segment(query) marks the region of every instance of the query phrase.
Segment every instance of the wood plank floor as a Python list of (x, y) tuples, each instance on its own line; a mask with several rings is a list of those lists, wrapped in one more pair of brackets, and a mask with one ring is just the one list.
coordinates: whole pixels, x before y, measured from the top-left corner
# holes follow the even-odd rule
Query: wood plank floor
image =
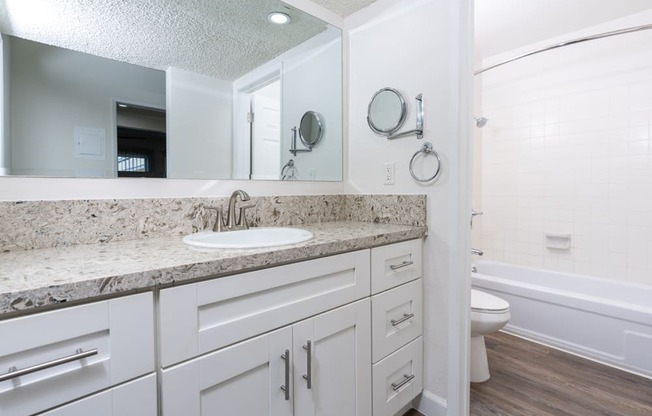
[(485, 337), (491, 376), (486, 383), (471, 383), (471, 416), (524, 416), (528, 415), (545, 416), (596, 416), (600, 415), (621, 416), (652, 416), (652, 380), (634, 375), (500, 332)]

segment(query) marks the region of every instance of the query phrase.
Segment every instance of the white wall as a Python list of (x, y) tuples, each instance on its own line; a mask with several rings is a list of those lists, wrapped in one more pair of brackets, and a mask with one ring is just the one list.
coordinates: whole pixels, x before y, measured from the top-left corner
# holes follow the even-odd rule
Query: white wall
[[(113, 99), (150, 104), (155, 107), (165, 107), (165, 74), (162, 72), (109, 60), (60, 48), (56, 48), (11, 37), (11, 100), (12, 174), (23, 175), (74, 176), (79, 172), (101, 176), (114, 176), (116, 163), (115, 158), (116, 146), (114, 138)], [(74, 157), (74, 126), (104, 129), (106, 133), (104, 160), (78, 159)]]
[[(342, 92), (340, 86), (342, 82), (342, 48), (343, 38), (340, 28), (332, 27), (270, 61), (262, 66), (234, 81), (234, 93), (236, 97), (234, 104), (234, 167), (233, 178), (244, 178), (249, 171), (249, 141), (240, 139), (248, 135), (249, 126), (244, 117), (248, 108), (249, 95), (241, 92), (248, 92), (263, 81), (280, 77), (282, 86), (281, 133), (281, 167), (292, 158), (299, 172), (298, 180), (308, 180), (309, 169), (314, 170), (314, 180), (341, 180), (343, 173), (343, 109)], [(299, 153), (295, 156), (289, 152), (292, 141), (291, 127), (298, 127), (302, 116), (307, 111), (316, 111), (324, 118), (325, 135), (321, 143), (310, 152)], [(297, 136), (297, 148), (305, 148)]]
[[(287, 58), (283, 61), (282, 91), (282, 128), (281, 132), (282, 144), (281, 158), (282, 165), (293, 159), (298, 170), (298, 180), (309, 180), (309, 170), (314, 171), (314, 180), (328, 180), (339, 179), (342, 174), (342, 92), (340, 87), (342, 79), (341, 72), (342, 43), (340, 30), (330, 29), (316, 36), (310, 43), (317, 46), (300, 55)], [(295, 156), (289, 152), (292, 141), (291, 128), (300, 125), (301, 118), (306, 111), (315, 111), (323, 118), (324, 136), (321, 141), (311, 152), (299, 153)], [(305, 148), (297, 136), (297, 148)]]
[[(352, 190), (363, 193), (426, 193), (428, 197), (428, 220), (429, 234), (424, 245), (425, 355), (425, 398), (422, 403), (428, 415), (441, 414), (461, 415), (466, 413), (468, 393), (465, 337), (468, 337), (467, 286), (469, 187), (467, 146), (467, 131), (461, 129), (461, 117), (465, 126), (470, 126), (470, 114), (466, 107), (470, 92), (464, 90), (464, 78), (460, 78), (463, 62), (468, 62), (469, 45), (461, 43), (462, 31), (468, 29), (468, 2), (433, 0), (379, 1), (346, 19), (350, 29), (350, 66), (349, 185)], [(421, 144), (414, 136), (390, 141), (372, 132), (365, 119), (369, 100), (377, 90), (388, 86), (396, 88), (403, 94), (410, 109), (403, 130), (414, 129), (416, 121), (414, 96), (423, 92), (425, 114), (424, 119), (425, 137), (442, 156), (443, 172), (435, 183), (420, 185), (410, 177), (408, 163)], [(387, 161), (395, 164), (395, 185), (383, 185), (384, 165)]]
[(229, 178), (231, 174), (231, 154), (232, 86), (231, 82), (171, 67), (166, 71), (167, 129), (167, 176), (171, 178), (192, 179)]
[[(483, 191), (482, 246), (488, 258), (511, 263), (579, 273), (619, 280), (652, 285), (652, 55), (650, 51), (652, 33), (648, 31), (604, 39), (547, 52), (489, 71), (483, 75), (483, 95), (484, 115), (491, 120), (483, 130)], [(652, 18), (652, 11), (542, 42), (548, 44), (585, 35), (646, 23)], [(563, 250), (546, 248), (544, 233), (567, 233), (571, 235), (571, 249)]]

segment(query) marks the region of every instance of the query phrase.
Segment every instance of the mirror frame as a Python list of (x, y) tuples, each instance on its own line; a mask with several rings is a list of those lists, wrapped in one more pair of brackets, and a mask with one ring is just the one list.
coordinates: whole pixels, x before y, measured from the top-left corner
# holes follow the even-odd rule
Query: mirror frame
[[(324, 136), (324, 124), (321, 116), (317, 112), (313, 111), (306, 111), (300, 120), (299, 129), (299, 136), (301, 141), (306, 147), (311, 148), (316, 147), (322, 140)], [(313, 140), (309, 140), (304, 136), (302, 127), (304, 120), (308, 117), (312, 117), (314, 122), (316, 122), (318, 127), (318, 137)]]
[[(407, 107), (404, 99), (401, 93), (395, 89), (388, 86), (377, 91), (372, 97), (368, 105), (367, 116), (367, 121), (369, 126), (375, 133), (388, 136), (399, 130), (405, 122), (407, 115)], [(384, 92), (389, 92), (393, 93), (398, 97), (400, 104), (400, 111), (401, 111), (399, 119), (393, 128), (386, 129), (382, 129), (375, 125), (373, 121), (371, 112), (373, 104), (377, 97)]]

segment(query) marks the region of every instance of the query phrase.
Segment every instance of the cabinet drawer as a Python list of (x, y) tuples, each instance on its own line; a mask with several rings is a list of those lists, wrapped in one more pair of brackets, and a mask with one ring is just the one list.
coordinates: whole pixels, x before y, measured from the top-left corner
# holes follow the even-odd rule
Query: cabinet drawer
[(373, 248), (371, 252), (371, 272), (373, 277), (371, 286), (372, 294), (378, 293), (396, 286), (418, 278), (422, 277), (422, 241), (419, 239)]
[(370, 256), (369, 249), (355, 252), (303, 262), (162, 290), (160, 298), (160, 331), (161, 363), (163, 367), (233, 344), (239, 341), (356, 300), (368, 296), (370, 292)]
[(422, 360), (423, 354), (422, 337), (420, 337), (373, 366), (373, 416), (393, 416), (422, 391), (423, 376), (422, 371)]
[(85, 416), (89, 415), (98, 416), (157, 416), (157, 408), (156, 374), (150, 374), (150, 375), (124, 384), (106, 391), (85, 398), (42, 414), (40, 416)]
[(392, 289), (372, 297), (372, 330), (373, 362), (376, 362), (393, 352), (422, 334), (423, 319), (422, 312), (422, 278)]
[[(31, 414), (48, 409), (145, 374), (154, 370), (154, 310), (152, 293), (141, 294), (0, 321), (0, 371), (5, 374), (6, 369), (14, 368), (21, 370), (47, 363), (52, 364), (63, 358), (71, 358), (68, 361), (0, 382), (0, 414), (10, 416)], [(88, 353), (87, 357), (75, 359), (80, 351)]]

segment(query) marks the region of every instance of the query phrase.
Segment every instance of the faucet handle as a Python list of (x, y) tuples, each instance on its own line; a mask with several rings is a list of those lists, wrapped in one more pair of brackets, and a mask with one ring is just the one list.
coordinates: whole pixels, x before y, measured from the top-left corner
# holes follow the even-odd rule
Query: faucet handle
[(257, 203), (256, 203), (248, 205), (242, 206), (239, 207), (239, 215), (237, 224), (236, 224), (239, 229), (247, 229), (249, 228), (249, 224), (248, 224), (245, 211), (248, 209), (256, 207)]
[(213, 231), (218, 232), (220, 232), (224, 231), (225, 225), (224, 217), (223, 212), (223, 208), (220, 206), (214, 207), (216, 206), (204, 206), (205, 209), (215, 210), (216, 212), (216, 217), (215, 222), (213, 227)]

